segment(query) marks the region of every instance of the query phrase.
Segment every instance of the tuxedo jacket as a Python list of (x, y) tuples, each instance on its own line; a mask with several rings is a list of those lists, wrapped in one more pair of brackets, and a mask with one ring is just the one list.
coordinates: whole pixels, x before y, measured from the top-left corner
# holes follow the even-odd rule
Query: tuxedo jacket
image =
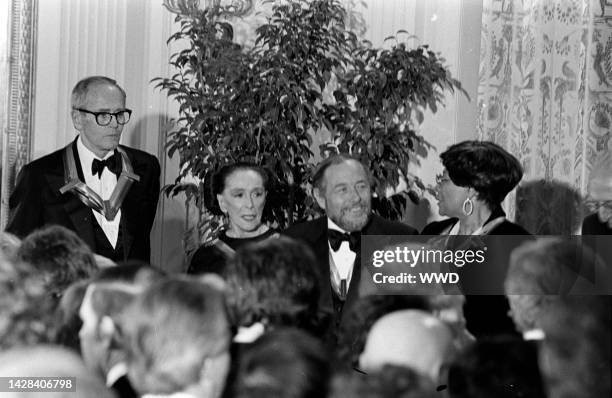
[[(351, 308), (359, 297), (359, 286), (361, 275), (361, 256), (357, 253), (346, 299), (342, 309), (338, 310), (334, 304), (334, 293), (331, 284), (331, 277), (329, 259), (329, 251), (327, 231), (328, 227), (328, 217), (321, 217), (314, 220), (295, 225), (286, 230), (283, 234), (306, 243), (313, 251), (316, 258), (321, 290), (319, 305), (320, 311), (330, 314), (333, 318), (329, 325), (336, 331), (330, 330), (329, 333), (336, 333), (344, 316), (349, 313)], [(362, 235), (412, 235), (419, 234), (417, 230), (405, 224), (386, 220), (379, 216), (373, 214), (369, 222), (361, 231)]]
[[(502, 259), (494, 262), (486, 261), (481, 264), (472, 264), (455, 270), (459, 274), (462, 287), (469, 294), (465, 295), (464, 313), (467, 328), (476, 338), (489, 337), (502, 334), (518, 335), (512, 319), (507, 315), (510, 309), (509, 304), (503, 292), (503, 285), (509, 262), (509, 257), (513, 249), (523, 242), (534, 238), (524, 228), (505, 219), (504, 221), (489, 231), (487, 235), (515, 235), (512, 239), (500, 239), (487, 241), (489, 253), (496, 253), (495, 259)], [(439, 235), (444, 234), (458, 221), (457, 217), (430, 223), (422, 230), (421, 235)], [(485, 225), (495, 219), (506, 215), (499, 206), (492, 213)]]
[[(30, 163), (23, 167), (18, 176), (15, 188), (9, 200), (10, 218), (6, 230), (22, 238), (34, 230), (46, 225), (60, 225), (75, 231), (97, 254), (94, 226), (97, 222), (91, 209), (81, 202), (75, 194), (68, 192), (61, 194), (60, 189), (65, 183), (63, 148)], [(150, 262), (150, 234), (155, 216), (160, 186), (160, 166), (156, 157), (145, 152), (121, 145), (130, 160), (134, 173), (140, 177), (140, 181), (133, 182), (122, 203), (120, 224), (124, 254), (124, 260), (133, 259)], [(82, 171), (75, 139), (72, 144), (79, 179), (85, 182)]]

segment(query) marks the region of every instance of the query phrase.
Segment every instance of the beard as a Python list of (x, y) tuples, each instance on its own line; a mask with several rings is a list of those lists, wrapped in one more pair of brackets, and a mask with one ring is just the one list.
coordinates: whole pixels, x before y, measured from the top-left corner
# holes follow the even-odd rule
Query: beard
[(343, 207), (338, 214), (329, 217), (340, 227), (347, 232), (353, 232), (362, 230), (365, 227), (369, 220), (371, 212), (371, 205), (366, 204), (349, 207)]

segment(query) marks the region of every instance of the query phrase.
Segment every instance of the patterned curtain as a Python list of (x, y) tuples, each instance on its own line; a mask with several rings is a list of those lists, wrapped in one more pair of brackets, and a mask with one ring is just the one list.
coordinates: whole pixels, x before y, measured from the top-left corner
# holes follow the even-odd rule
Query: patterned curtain
[(607, 0), (484, 0), (482, 26), (478, 101), (479, 109), (478, 138), (497, 142), (519, 158), (526, 172), (521, 185), (507, 200), (506, 208), (510, 216), (530, 231), (537, 234), (572, 234), (579, 230), (584, 211), (581, 203), (584, 196), (590, 168), (595, 158), (603, 152), (610, 151), (609, 141), (612, 116), (612, 5)]

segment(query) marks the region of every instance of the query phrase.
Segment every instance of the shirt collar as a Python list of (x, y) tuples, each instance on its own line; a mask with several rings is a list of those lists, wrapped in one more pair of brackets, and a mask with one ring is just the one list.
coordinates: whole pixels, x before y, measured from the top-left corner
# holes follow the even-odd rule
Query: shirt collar
[(111, 386), (119, 379), (123, 376), (127, 375), (128, 371), (126, 363), (120, 362), (111, 367), (111, 368), (108, 372), (106, 378), (106, 383), (107, 387)]
[(328, 229), (335, 230), (339, 231), (343, 233), (347, 233), (347, 231), (346, 231), (340, 227), (333, 221), (328, 217), (327, 218), (327, 225)]
[(545, 334), (543, 330), (541, 329), (535, 328), (537, 329), (526, 330), (528, 331), (523, 332), (523, 339), (528, 341), (531, 340), (536, 340), (536, 341), (545, 339)]
[(104, 158), (101, 159), (96, 156), (91, 150), (86, 147), (82, 141), (81, 135), (79, 135), (77, 139), (77, 148), (80, 159), (83, 164), (90, 167), (93, 162), (93, 159), (105, 160), (113, 155), (115, 151), (110, 151), (106, 154)]

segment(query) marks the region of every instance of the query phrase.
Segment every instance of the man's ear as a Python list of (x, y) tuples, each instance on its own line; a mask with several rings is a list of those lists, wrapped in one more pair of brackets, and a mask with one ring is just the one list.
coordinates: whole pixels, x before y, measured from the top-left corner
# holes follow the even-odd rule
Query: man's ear
[(315, 187), (314, 189), (313, 187), (313, 195), (319, 206), (324, 210), (326, 210), (326, 201), (325, 197), (319, 188)]
[(73, 124), (74, 128), (78, 131), (81, 131), (82, 127), (81, 113), (78, 111), (73, 109), (71, 112), (71, 117)]

